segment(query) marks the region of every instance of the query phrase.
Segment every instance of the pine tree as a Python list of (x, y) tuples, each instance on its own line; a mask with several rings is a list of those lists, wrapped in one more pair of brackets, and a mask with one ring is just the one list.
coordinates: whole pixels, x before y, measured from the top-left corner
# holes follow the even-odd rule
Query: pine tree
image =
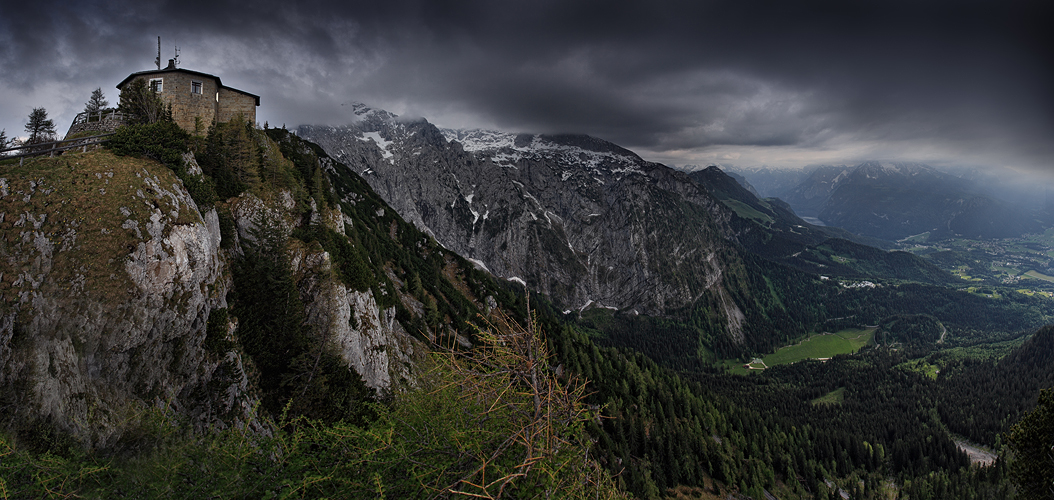
[[(6, 148), (8, 143), (8, 139), (6, 135), (6, 129), (0, 129), (0, 150), (4, 149)], [(0, 156), (2, 156), (2, 153), (0, 153)]]
[(1054, 499), (1054, 389), (1046, 389), (1041, 392), (1035, 409), (1024, 417), (1012, 427), (1009, 436), (1010, 445), (1016, 458), (1011, 465), (1010, 474), (1018, 486), (1018, 492), (1022, 499)]
[(127, 124), (148, 124), (160, 121), (171, 121), (171, 111), (170, 106), (166, 106), (159, 96), (148, 87), (145, 79), (139, 78), (134, 80), (121, 89), (118, 108), (125, 115)]
[(54, 122), (47, 117), (47, 111), (42, 107), (33, 109), (28, 118), (28, 122), (25, 127), (25, 131), (29, 133), (29, 137), (26, 142), (28, 144), (35, 144), (53, 141), (56, 133)]
[(97, 88), (92, 93), (89, 100), (86, 105), (84, 112), (91, 114), (97, 113), (105, 109), (109, 106), (108, 100), (106, 100), (101, 88)]

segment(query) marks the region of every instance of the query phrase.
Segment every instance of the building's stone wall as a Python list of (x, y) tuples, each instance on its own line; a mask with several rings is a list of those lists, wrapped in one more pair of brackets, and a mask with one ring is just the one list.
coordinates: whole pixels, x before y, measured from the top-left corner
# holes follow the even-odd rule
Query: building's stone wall
[[(210, 78), (178, 72), (170, 72), (151, 76), (147, 79), (163, 78), (161, 97), (166, 104), (171, 104), (174, 122), (184, 129), (192, 133), (205, 134), (216, 117), (217, 103), (216, 98), (218, 87), (214, 78)], [(192, 82), (200, 82), (202, 87), (200, 94), (192, 93)]]
[[(214, 122), (221, 123), (226, 122), (238, 114), (242, 115), (248, 123), (255, 124), (256, 118), (256, 98), (239, 91), (221, 86), (216, 77), (202, 74), (192, 74), (175, 69), (171, 71), (154, 72), (138, 77), (148, 82), (158, 78), (162, 79), (162, 88), (160, 96), (164, 103), (171, 105), (174, 122), (189, 133), (205, 134)], [(194, 82), (201, 82), (201, 93), (192, 92)]]
[(253, 97), (240, 92), (227, 88), (221, 88), (219, 96), (219, 105), (218, 121), (222, 123), (228, 121), (240, 113), (249, 124), (256, 124), (256, 99)]

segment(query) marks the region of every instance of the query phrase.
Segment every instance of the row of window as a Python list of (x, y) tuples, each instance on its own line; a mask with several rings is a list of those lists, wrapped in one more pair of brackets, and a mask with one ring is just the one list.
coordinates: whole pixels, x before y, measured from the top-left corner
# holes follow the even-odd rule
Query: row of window
[[(149, 88), (156, 93), (160, 93), (163, 92), (163, 78), (154, 78), (149, 80)], [(191, 93), (200, 95), (202, 92), (202, 82), (198, 81), (191, 81)]]

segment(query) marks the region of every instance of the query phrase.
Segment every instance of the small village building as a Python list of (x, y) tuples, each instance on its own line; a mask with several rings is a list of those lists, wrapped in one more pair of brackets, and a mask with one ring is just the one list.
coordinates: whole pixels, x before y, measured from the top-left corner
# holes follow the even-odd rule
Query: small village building
[(116, 86), (121, 90), (135, 79), (144, 79), (150, 89), (154, 90), (166, 105), (170, 105), (174, 122), (186, 131), (193, 133), (204, 133), (211, 124), (227, 122), (239, 113), (249, 124), (256, 124), (256, 109), (260, 104), (260, 96), (222, 85), (220, 77), (177, 67), (171, 59), (167, 68), (162, 69), (137, 72), (130, 75)]

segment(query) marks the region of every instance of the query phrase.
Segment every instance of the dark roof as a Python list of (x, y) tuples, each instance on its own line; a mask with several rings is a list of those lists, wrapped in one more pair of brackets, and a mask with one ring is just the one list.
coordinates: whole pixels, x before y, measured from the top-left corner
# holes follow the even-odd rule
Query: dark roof
[(132, 80), (138, 77), (147, 77), (155, 75), (178, 72), (201, 77), (214, 79), (219, 87), (246, 95), (254, 98), (256, 106), (260, 106), (260, 97), (254, 94), (230, 87), (222, 85), (220, 77), (196, 71), (179, 68), (167, 68), (159, 70), (150, 70), (133, 73), (120, 82), (116, 87), (119, 89)]

